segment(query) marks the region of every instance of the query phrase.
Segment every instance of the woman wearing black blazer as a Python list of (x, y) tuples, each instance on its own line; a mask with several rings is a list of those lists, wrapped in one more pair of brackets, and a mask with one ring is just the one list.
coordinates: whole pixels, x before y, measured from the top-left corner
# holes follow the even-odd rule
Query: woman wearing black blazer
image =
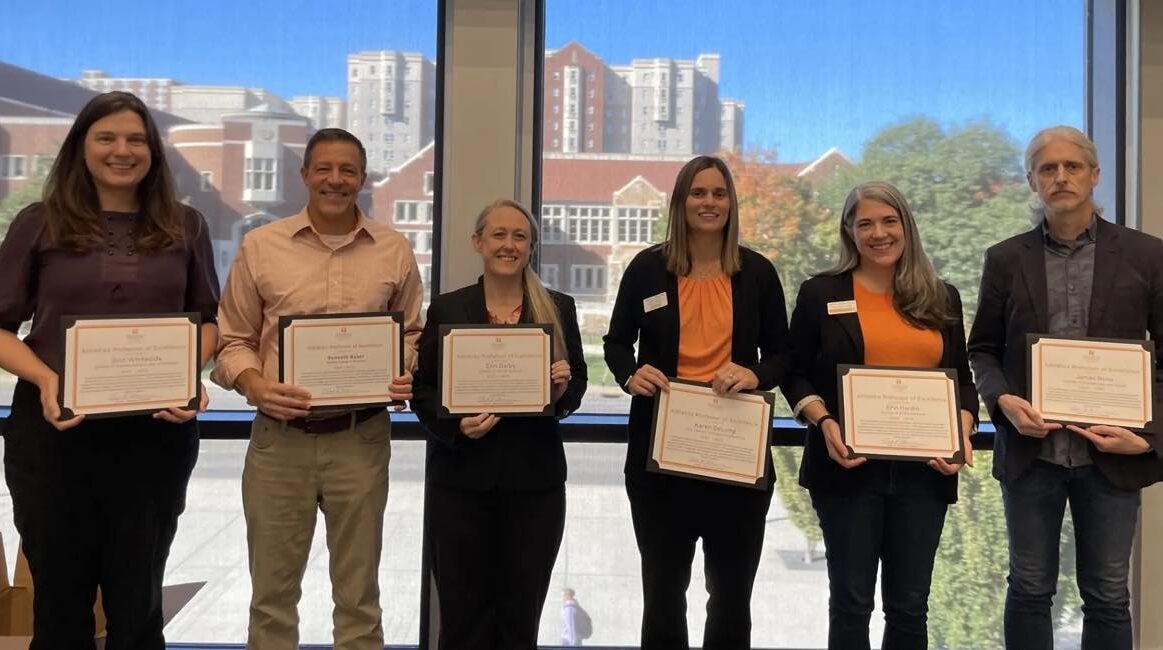
[[(484, 262), (484, 273), (476, 284), (434, 298), (420, 341), (412, 407), (429, 433), (426, 465), (428, 537), (440, 609), (440, 650), (531, 650), (536, 648), (539, 620), (564, 529), (566, 462), (557, 420), (578, 408), (586, 388), (587, 374), (573, 298), (545, 288), (528, 265), (539, 234), (531, 214), (518, 202), (501, 200), (488, 205), (478, 216), (472, 242)], [(501, 417), (486, 413), (458, 419), (437, 419), (440, 397), (438, 378), (439, 325), (495, 323), (551, 323), (554, 327), (551, 375), (555, 417)]]
[(622, 388), (632, 395), (625, 475), (635, 533), (641, 557), (644, 605), (641, 646), (644, 650), (689, 648), (685, 599), (697, 539), (702, 538), (709, 600), (702, 647), (708, 650), (750, 648), (750, 597), (762, 547), (771, 489), (761, 490), (646, 472), (654, 394), (668, 388), (668, 376), (709, 381), (717, 392), (774, 388), (783, 378), (787, 367), (784, 343), (787, 329), (782, 287), (774, 267), (765, 257), (738, 245), (739, 219), (735, 190), (728, 167), (719, 159), (702, 155), (686, 164), (678, 174), (670, 203), (667, 242), (640, 252), (624, 271), (604, 345), (606, 362)]
[(840, 262), (832, 269), (806, 281), (799, 292), (790, 327), (792, 372), (781, 387), (796, 416), (809, 422), (799, 482), (809, 490), (826, 545), (829, 577), (829, 649), (869, 649), (869, 630), (878, 566), (882, 572), (882, 598), (885, 615), (883, 650), (927, 648), (927, 601), (934, 561), (948, 504), (956, 502), (959, 465), (932, 458), (928, 462), (848, 459), (837, 419), (837, 364), (856, 364), (951, 368), (957, 371), (966, 460), (973, 460), (967, 437), (973, 428), (979, 403), (968, 365), (961, 303), (957, 289), (939, 280), (923, 250), (912, 213), (902, 194), (888, 183), (872, 182), (855, 187), (847, 197), (840, 225)]

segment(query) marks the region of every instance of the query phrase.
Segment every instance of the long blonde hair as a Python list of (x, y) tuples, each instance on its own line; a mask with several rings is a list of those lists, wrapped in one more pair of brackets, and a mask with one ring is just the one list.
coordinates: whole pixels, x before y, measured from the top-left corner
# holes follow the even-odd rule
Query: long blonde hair
[(689, 235), (686, 217), (686, 203), (694, 178), (699, 172), (709, 169), (717, 169), (724, 178), (730, 202), (720, 255), (720, 262), (723, 272), (731, 277), (741, 269), (739, 249), (739, 223), (738, 202), (732, 176), (725, 162), (717, 157), (703, 155), (688, 161), (678, 173), (670, 199), (666, 242), (662, 245), (668, 271), (676, 276), (686, 276), (692, 271), (689, 247)]
[[(523, 271), (523, 298), (533, 323), (553, 324), (553, 360), (568, 359), (564, 338), (560, 313), (551, 295), (528, 263)], [(529, 225), (531, 234), (530, 248), (535, 250), (540, 238), (538, 225), (529, 210), (517, 201), (506, 199), (498, 199), (485, 206), (476, 219), (474, 234), (478, 237), (482, 236), (488, 215), (498, 208), (507, 207), (519, 211), (526, 219)]]
[(852, 231), (859, 200), (866, 199), (881, 202), (892, 208), (900, 217), (904, 233), (905, 245), (901, 258), (897, 261), (893, 279), (893, 303), (896, 310), (909, 324), (922, 329), (937, 329), (953, 320), (947, 288), (938, 276), (923, 248), (914, 217), (906, 199), (896, 187), (884, 181), (873, 181), (859, 184), (848, 193), (840, 222), (840, 258), (837, 264), (822, 274), (837, 275), (859, 268), (860, 257)]

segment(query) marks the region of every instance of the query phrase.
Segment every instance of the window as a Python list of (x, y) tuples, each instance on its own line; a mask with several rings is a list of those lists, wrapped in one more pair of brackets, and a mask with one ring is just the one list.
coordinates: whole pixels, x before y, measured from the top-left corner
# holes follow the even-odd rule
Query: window
[(604, 292), (606, 284), (606, 267), (595, 265), (575, 265), (571, 267), (571, 291), (586, 293), (595, 293)]
[(539, 276), (545, 286), (552, 289), (560, 289), (558, 282), (559, 268), (559, 264), (540, 264)]
[(396, 201), (394, 209), (394, 222), (402, 224), (423, 224), (431, 223), (431, 214), (432, 204), (429, 200), (424, 202), (418, 201)]
[(617, 244), (640, 244), (651, 243), (653, 239), (653, 228), (660, 216), (660, 208), (636, 207), (619, 207), (617, 210), (618, 230)]
[(610, 227), (610, 209), (606, 207), (570, 206), (567, 211), (567, 221), (569, 241), (580, 243), (604, 243), (609, 241)]
[(409, 241), (415, 254), (431, 253), (431, 233), (428, 231), (409, 231), (402, 232)]
[(0, 178), (18, 179), (26, 177), (26, 156), (20, 155), (12, 155), (10, 156), (0, 156)]
[(565, 225), (565, 213), (566, 207), (558, 205), (543, 205), (541, 214), (542, 218), (541, 222), (542, 242), (547, 244), (560, 243), (565, 243), (567, 239)]
[(272, 191), (277, 188), (276, 160), (268, 158), (247, 158), (245, 162), (245, 190)]
[(432, 195), (434, 190), (434, 172), (425, 172), (423, 179), (423, 190), (426, 195)]
[(200, 181), (199, 190), (203, 192), (209, 192), (214, 190), (213, 182), (213, 172), (207, 171), (203, 171), (199, 173)]

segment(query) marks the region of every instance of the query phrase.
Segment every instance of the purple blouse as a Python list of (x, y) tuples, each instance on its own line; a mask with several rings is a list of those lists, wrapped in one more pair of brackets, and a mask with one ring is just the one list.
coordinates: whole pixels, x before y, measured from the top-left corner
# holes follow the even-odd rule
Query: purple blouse
[(128, 213), (101, 213), (106, 239), (101, 247), (82, 252), (59, 249), (50, 243), (46, 223), (46, 207), (41, 203), (33, 203), (17, 214), (0, 246), (0, 328), (16, 333), (21, 323), (32, 317), (32, 328), (24, 341), (47, 366), (60, 374), (63, 356), (62, 315), (102, 315), (198, 312), (204, 324), (216, 322), (219, 288), (208, 229), (200, 213), (186, 207), (184, 219), (185, 239), (158, 251), (136, 251), (132, 234), (137, 215)]

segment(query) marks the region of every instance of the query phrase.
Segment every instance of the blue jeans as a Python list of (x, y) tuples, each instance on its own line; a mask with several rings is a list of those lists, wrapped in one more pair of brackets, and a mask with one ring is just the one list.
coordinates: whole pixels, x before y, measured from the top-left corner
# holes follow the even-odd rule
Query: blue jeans
[(825, 541), (830, 593), (828, 645), (829, 650), (866, 650), (870, 647), (869, 624), (873, 609), (878, 565), (882, 568), (881, 591), (885, 620), (882, 650), (923, 650), (928, 647), (927, 630), (928, 599), (934, 562), (948, 506), (940, 494), (910, 482), (893, 482), (891, 474), (852, 494), (829, 494), (813, 490), (811, 495)]
[(1029, 471), (1016, 480), (1001, 486), (1010, 546), (1010, 564), (1004, 621), (1006, 646), (1014, 650), (1049, 650), (1053, 648), (1053, 623), (1050, 614), (1059, 572), (1059, 543), (1066, 502), (1070, 504), (1075, 534), (1077, 579), (1083, 604), (1082, 650), (1132, 650), (1132, 636), (1128, 585), (1131, 548), (1140, 506), (1140, 491), (1126, 491), (1113, 487), (1094, 466), (1068, 468), (1036, 460)]

